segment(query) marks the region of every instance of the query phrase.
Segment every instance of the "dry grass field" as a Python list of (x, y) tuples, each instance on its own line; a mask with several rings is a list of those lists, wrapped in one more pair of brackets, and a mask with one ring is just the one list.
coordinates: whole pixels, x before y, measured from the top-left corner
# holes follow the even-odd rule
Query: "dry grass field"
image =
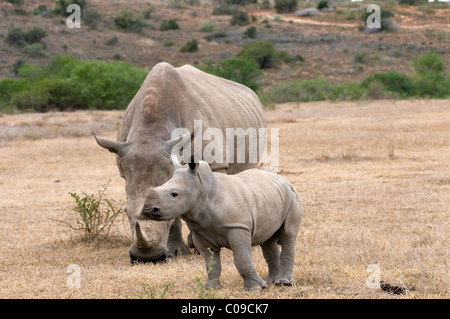
[[(198, 280), (205, 281), (206, 275), (203, 259), (195, 254), (174, 258), (167, 263), (130, 266), (128, 252), (130, 237), (126, 218), (117, 219), (110, 237), (92, 243), (82, 242), (80, 234), (54, 221), (71, 212), (73, 201), (68, 192), (96, 193), (110, 179), (107, 197), (124, 201), (124, 182), (119, 176), (114, 156), (98, 147), (90, 134), (92, 130), (105, 137), (114, 138), (122, 112), (86, 112), (6, 115), (0, 116), (0, 298), (195, 298), (204, 297), (227, 298), (450, 298), (450, 237), (450, 100), (394, 101), (361, 101), (361, 102), (286, 104), (266, 112), (269, 126), (280, 129), (281, 172), (299, 191), (304, 205), (304, 216), (297, 242), (294, 275), (297, 283), (291, 288), (271, 286), (259, 293), (244, 292), (242, 280), (233, 264), (231, 251), (225, 250), (223, 254), (222, 290), (213, 292), (203, 290)], [(370, 274), (366, 270), (370, 264), (379, 264), (381, 280), (394, 285), (405, 285), (416, 288), (401, 295), (392, 295), (381, 290), (368, 288), (366, 283)], [(80, 268), (80, 288), (69, 288), (67, 266), (77, 264)], [(258, 273), (265, 277), (267, 270), (260, 248), (254, 247), (254, 258)]]

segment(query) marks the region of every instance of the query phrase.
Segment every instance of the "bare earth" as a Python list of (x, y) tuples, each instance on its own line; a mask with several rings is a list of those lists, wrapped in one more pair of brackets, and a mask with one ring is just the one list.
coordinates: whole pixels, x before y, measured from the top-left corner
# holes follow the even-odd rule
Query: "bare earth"
[[(449, 298), (450, 228), (450, 100), (423, 100), (419, 101), (372, 101), (332, 103), (327, 102), (278, 105), (275, 110), (267, 111), (268, 125), (280, 129), (281, 173), (297, 188), (303, 199), (304, 217), (297, 243), (297, 256), (294, 269), (296, 284), (291, 288), (271, 286), (259, 293), (244, 292), (242, 280), (234, 266), (231, 251), (224, 250), (222, 283), (225, 288), (213, 294), (219, 298)], [(175, 258), (164, 264), (130, 266), (128, 252), (130, 236), (126, 218), (116, 221), (114, 231), (108, 239), (89, 244), (80, 240), (81, 235), (54, 221), (69, 213), (73, 202), (68, 192), (95, 193), (111, 178), (108, 197), (124, 201), (124, 183), (119, 176), (113, 155), (99, 148), (90, 134), (92, 130), (108, 138), (114, 138), (122, 112), (94, 112), (0, 115), (0, 298), (136, 298), (140, 297), (197, 298), (205, 294), (198, 282), (207, 279), (202, 257), (195, 255)], [(380, 268), (380, 279), (394, 285), (403, 285), (416, 288), (398, 296), (366, 287), (370, 272), (365, 271), (373, 264)], [(81, 274), (80, 288), (69, 288), (67, 266), (77, 264)], [(254, 247), (254, 258), (257, 270), (263, 277), (268, 273), (259, 247)]]

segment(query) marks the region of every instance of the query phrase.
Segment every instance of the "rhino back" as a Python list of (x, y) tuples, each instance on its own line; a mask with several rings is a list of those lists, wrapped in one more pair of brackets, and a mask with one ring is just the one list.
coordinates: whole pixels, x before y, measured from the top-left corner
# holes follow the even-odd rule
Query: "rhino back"
[[(170, 134), (175, 128), (184, 127), (191, 131), (194, 129), (194, 120), (201, 120), (203, 131), (207, 128), (219, 128), (223, 133), (224, 138), (223, 145), (225, 151), (225, 128), (241, 128), (245, 130), (249, 128), (265, 128), (266, 124), (260, 100), (252, 90), (242, 85), (201, 71), (189, 65), (176, 68), (167, 63), (159, 63), (150, 71), (141, 87), (126, 109), (117, 137), (118, 141), (126, 141), (130, 139), (134, 131), (145, 131), (149, 134), (156, 133), (161, 134), (164, 130), (164, 136), (170, 138)], [(236, 173), (255, 166), (257, 163), (240, 164), (235, 160), (230, 166), (229, 173)], [(202, 149), (210, 142), (203, 141)]]

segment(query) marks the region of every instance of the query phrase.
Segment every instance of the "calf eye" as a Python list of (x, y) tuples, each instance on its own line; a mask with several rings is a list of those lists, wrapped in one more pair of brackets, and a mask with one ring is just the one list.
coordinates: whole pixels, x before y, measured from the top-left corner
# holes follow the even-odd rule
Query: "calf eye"
[(172, 197), (174, 198), (178, 196), (178, 193), (174, 191), (172, 191), (171, 194)]

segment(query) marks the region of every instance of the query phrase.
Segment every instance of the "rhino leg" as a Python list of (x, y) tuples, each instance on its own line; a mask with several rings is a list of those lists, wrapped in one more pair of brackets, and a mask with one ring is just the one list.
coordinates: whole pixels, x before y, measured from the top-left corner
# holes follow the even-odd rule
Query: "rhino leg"
[(200, 253), (204, 259), (206, 264), (206, 268), (208, 276), (208, 279), (205, 285), (206, 288), (220, 289), (223, 288), (219, 280), (221, 273), (220, 248), (214, 249), (207, 247), (207, 245), (202, 239), (202, 238), (197, 235), (193, 232), (191, 232), (193, 242)]
[(169, 231), (169, 235), (167, 245), (170, 254), (177, 256), (180, 255), (186, 255), (190, 253), (189, 247), (184, 243), (182, 236), (182, 229), (181, 218), (177, 217), (172, 224)]
[(281, 285), (290, 286), (295, 283), (293, 275), (293, 271), (295, 255), (295, 245), (301, 221), (302, 208), (295, 204), (292, 205), (284, 223), (280, 230), (280, 242), (282, 249), (280, 256), (280, 263), (281, 269), (280, 274), (274, 284)]
[(228, 231), (227, 238), (234, 256), (234, 262), (239, 274), (243, 277), (244, 281), (244, 289), (251, 291), (259, 291), (267, 287), (266, 283), (256, 272), (252, 257), (251, 244), (251, 236), (249, 231), (241, 228), (237, 228)]
[(277, 244), (278, 237), (272, 237), (261, 245), (263, 255), (268, 265), (268, 276), (264, 279), (268, 282), (274, 283), (278, 279), (280, 272), (280, 251)]

